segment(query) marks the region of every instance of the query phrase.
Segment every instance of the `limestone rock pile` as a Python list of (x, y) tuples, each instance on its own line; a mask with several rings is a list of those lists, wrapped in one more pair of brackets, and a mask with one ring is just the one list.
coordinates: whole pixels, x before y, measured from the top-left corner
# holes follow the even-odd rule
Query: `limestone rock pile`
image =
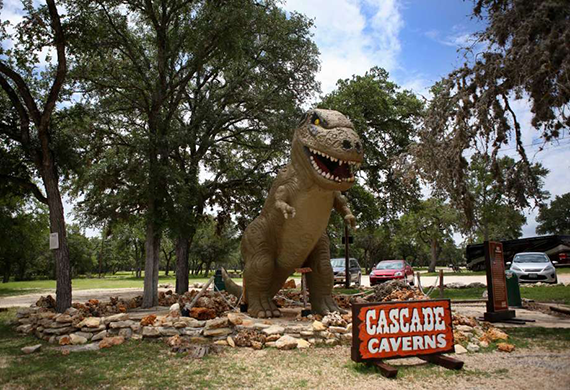
[(401, 280), (393, 280), (374, 286), (374, 292), (367, 296), (366, 300), (369, 302), (404, 301), (411, 300), (417, 300), (430, 299), (421, 292), (421, 291), (410, 286), (405, 282)]
[[(211, 310), (208, 315), (204, 315), (198, 312), (191, 316), (196, 318), (205, 319), (217, 317), (226, 312), (230, 311), (232, 308), (229, 304), (233, 306), (237, 306), (237, 298), (224, 291), (223, 292), (213, 291), (206, 291), (197, 301), (194, 307), (199, 308), (207, 309)], [(183, 296), (172, 295), (178, 299), (173, 303), (178, 302), (181, 307), (192, 302), (194, 298), (200, 291), (195, 290), (186, 292)], [(211, 316), (212, 310), (215, 315)]]
[[(488, 348), (491, 342), (504, 341), (508, 340), (508, 335), (503, 331), (495, 327), (491, 324), (487, 322), (479, 322), (474, 317), (470, 317), (455, 313), (453, 316), (454, 334), (454, 338), (456, 346), (456, 353), (477, 352), (482, 348)], [(511, 352), (515, 348), (510, 344), (500, 342), (497, 346), (499, 351)], [(465, 351), (457, 346), (467, 345)]]

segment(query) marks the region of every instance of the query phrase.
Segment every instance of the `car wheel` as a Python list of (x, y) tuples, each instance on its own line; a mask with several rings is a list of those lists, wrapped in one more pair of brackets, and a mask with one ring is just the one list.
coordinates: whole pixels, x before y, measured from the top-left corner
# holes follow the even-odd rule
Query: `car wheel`
[(360, 287), (361, 285), (361, 273), (360, 275), (359, 273), (358, 278), (355, 284), (356, 287)]

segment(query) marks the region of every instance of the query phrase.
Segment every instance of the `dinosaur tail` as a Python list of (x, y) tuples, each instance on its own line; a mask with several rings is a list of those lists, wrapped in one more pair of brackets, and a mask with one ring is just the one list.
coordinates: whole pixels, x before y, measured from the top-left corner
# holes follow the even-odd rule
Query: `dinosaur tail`
[(243, 287), (235, 283), (231, 278), (224, 268), (222, 267), (221, 272), (222, 270), (222, 276), (225, 286), (227, 292), (233, 295), (239, 299), (242, 297), (243, 289)]

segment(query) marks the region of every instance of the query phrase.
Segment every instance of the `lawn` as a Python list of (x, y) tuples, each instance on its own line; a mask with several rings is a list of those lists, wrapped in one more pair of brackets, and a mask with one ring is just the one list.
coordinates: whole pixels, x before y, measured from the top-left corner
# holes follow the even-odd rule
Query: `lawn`
[[(545, 286), (525, 287), (524, 285), (520, 287), (521, 295), (522, 298), (532, 299), (538, 302), (553, 303), (560, 303), (570, 305), (570, 286), (559, 285), (553, 286)], [(482, 295), (486, 288), (467, 288), (463, 289), (444, 289), (444, 298), (459, 300), (462, 299), (482, 299)], [(435, 289), (431, 294), (430, 297), (435, 298), (439, 298), (439, 290)]]
[[(144, 277), (138, 278), (129, 272), (119, 272), (114, 275), (107, 275), (102, 278), (78, 278), (72, 279), (72, 288), (80, 290), (89, 289), (143, 288)], [(56, 288), (56, 280), (34, 280), (32, 281), (25, 281), (11, 282), (0, 284), (0, 297), (26, 294), (31, 293), (41, 293)], [(159, 284), (170, 284), (175, 285), (175, 275), (171, 274), (166, 276), (162, 270), (159, 275)], [(197, 282), (204, 282), (209, 280), (201, 275), (195, 276), (190, 275), (190, 283)]]

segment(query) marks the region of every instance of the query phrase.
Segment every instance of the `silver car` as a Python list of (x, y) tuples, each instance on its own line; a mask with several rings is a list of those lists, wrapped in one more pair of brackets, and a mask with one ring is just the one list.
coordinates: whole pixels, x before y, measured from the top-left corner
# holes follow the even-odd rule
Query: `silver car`
[(507, 262), (507, 265), (510, 265), (510, 270), (516, 274), (521, 282), (536, 282), (557, 283), (557, 277), (554, 265), (558, 262), (551, 262), (549, 258), (545, 253), (539, 252), (523, 252), (515, 255), (512, 263)]

